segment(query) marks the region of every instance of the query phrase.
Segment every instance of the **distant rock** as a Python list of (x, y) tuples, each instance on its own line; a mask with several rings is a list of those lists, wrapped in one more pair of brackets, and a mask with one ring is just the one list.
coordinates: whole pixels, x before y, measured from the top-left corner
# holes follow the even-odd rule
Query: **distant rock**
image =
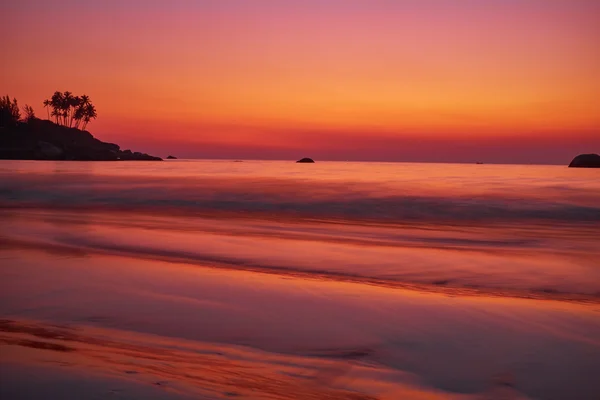
[(297, 161), (295, 162), (298, 163), (315, 163), (315, 161), (310, 158), (303, 158)]
[(596, 154), (582, 154), (577, 156), (573, 159), (569, 165), (569, 167), (584, 168), (600, 168), (600, 155)]
[(166, 157), (168, 158), (166, 159), (177, 159), (177, 157), (170, 155)]

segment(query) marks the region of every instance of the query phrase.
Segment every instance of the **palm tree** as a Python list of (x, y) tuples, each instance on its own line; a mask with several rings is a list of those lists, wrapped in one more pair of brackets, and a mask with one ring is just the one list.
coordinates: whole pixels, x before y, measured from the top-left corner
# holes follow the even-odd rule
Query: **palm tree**
[(76, 112), (77, 109), (81, 103), (81, 98), (78, 96), (74, 96), (76, 97), (72, 97), (69, 103), (69, 127), (72, 127)]
[(53, 109), (52, 114), (55, 118), (57, 124), (59, 124), (59, 119), (62, 115), (61, 111), (63, 106), (64, 101), (62, 92), (56, 91), (55, 92), (51, 98), (51, 105)]
[(43, 104), (47, 111), (48, 119), (49, 121), (50, 119), (50, 114), (49, 109), (52, 103), (51, 104), (51, 100), (47, 99), (45, 100), (44, 100)]
[(59, 109), (53, 109), (52, 114), (53, 117), (55, 117), (56, 124), (60, 123), (59, 122), (59, 118), (61, 115), (61, 111), (60, 113)]
[(84, 120), (84, 124), (82, 128), (82, 130), (84, 130), (91, 119), (96, 119), (97, 117), (97, 113), (95, 108), (93, 104), (89, 103), (88, 104), (85, 109)]
[(74, 99), (73, 94), (69, 91), (65, 91), (63, 94), (62, 113), (63, 111), (63, 124), (64, 126), (68, 126), (69, 117), (71, 104), (73, 103)]
[(56, 91), (50, 100), (44, 100), (44, 106), (52, 108), (51, 116), (55, 118), (56, 123), (68, 127), (74, 127), (78, 129), (83, 120), (82, 131), (91, 120), (97, 118), (97, 112), (88, 95), (75, 96), (69, 91), (62, 92)]
[(91, 104), (89, 96), (88, 96), (84, 94), (80, 97), (79, 98), (79, 102), (76, 108), (74, 113), (74, 117), (76, 122), (75, 127), (78, 128), (81, 122), (85, 115), (85, 111), (88, 104)]

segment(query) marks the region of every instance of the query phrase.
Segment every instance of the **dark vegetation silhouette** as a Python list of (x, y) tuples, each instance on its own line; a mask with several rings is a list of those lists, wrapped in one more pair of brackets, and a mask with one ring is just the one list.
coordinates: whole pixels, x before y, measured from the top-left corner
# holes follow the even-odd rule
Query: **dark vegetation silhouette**
[[(88, 95), (83, 94), (82, 96), (75, 96), (69, 91), (62, 92), (56, 91), (50, 99), (46, 99), (43, 103), (47, 111), (48, 119), (50, 119), (50, 115), (55, 119), (55, 123), (65, 126), (85, 129), (88, 123), (93, 119), (97, 119), (97, 112)], [(50, 114), (50, 107), (52, 111)]]
[(19, 109), (17, 99), (15, 98), (11, 101), (10, 97), (7, 95), (0, 98), (0, 128), (7, 127), (12, 127), (16, 126), (21, 118), (20, 110)]
[(32, 106), (25, 104), (27, 105), (23, 106), (23, 121), (27, 123), (31, 122), (32, 120), (36, 118), (34, 108), (33, 110)]
[(88, 95), (75, 96), (69, 91), (62, 92), (56, 91), (50, 99), (44, 100), (43, 104), (47, 111), (47, 120), (43, 120), (36, 117), (33, 107), (29, 105), (24, 106), (21, 114), (16, 97), (11, 100), (9, 96), (0, 97), (0, 159), (59, 160), (97, 161), (139, 160), (144, 161), (160, 161), (161, 158), (142, 153), (129, 150), (121, 150), (118, 145), (100, 141), (85, 129), (90, 121), (97, 118), (97, 112)]

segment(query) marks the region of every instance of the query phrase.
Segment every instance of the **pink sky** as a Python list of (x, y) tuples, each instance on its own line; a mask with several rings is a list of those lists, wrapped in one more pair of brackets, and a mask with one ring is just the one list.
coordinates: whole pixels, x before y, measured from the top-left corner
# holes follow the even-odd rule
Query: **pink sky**
[(579, 0), (536, 1), (492, 0), (354, 1), (350, 0), (268, 1), (188, 1), (152, 2), (127, 0), (98, 2), (24, 0), (0, 4), (0, 25), (3, 57), (1, 90), (35, 107), (39, 117), (46, 115), (41, 103), (57, 89), (91, 96), (100, 117), (87, 128), (100, 139), (163, 156), (171, 153), (183, 157), (234, 158), (292, 158), (310, 156), (321, 159), (349, 160), (567, 163), (576, 153), (600, 151), (600, 2)]

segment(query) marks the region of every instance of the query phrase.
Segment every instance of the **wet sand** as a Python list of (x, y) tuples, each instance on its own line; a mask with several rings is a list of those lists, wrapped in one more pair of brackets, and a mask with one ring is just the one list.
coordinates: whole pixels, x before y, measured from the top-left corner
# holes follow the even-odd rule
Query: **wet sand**
[(158, 396), (221, 398), (341, 399), (458, 398), (560, 398), (595, 399), (600, 392), (600, 326), (600, 306), (559, 301), (477, 296), (458, 296), (353, 283), (285, 276), (115, 256), (31, 251), (5, 248), (1, 252), (0, 279), (1, 350), (3, 367), (16, 377), (1, 390), (18, 392), (18, 381), (29, 374), (42, 382), (52, 376), (64, 377), (54, 390), (67, 390), (72, 372), (85, 376), (91, 392), (99, 395), (114, 390), (133, 399), (137, 390)]

